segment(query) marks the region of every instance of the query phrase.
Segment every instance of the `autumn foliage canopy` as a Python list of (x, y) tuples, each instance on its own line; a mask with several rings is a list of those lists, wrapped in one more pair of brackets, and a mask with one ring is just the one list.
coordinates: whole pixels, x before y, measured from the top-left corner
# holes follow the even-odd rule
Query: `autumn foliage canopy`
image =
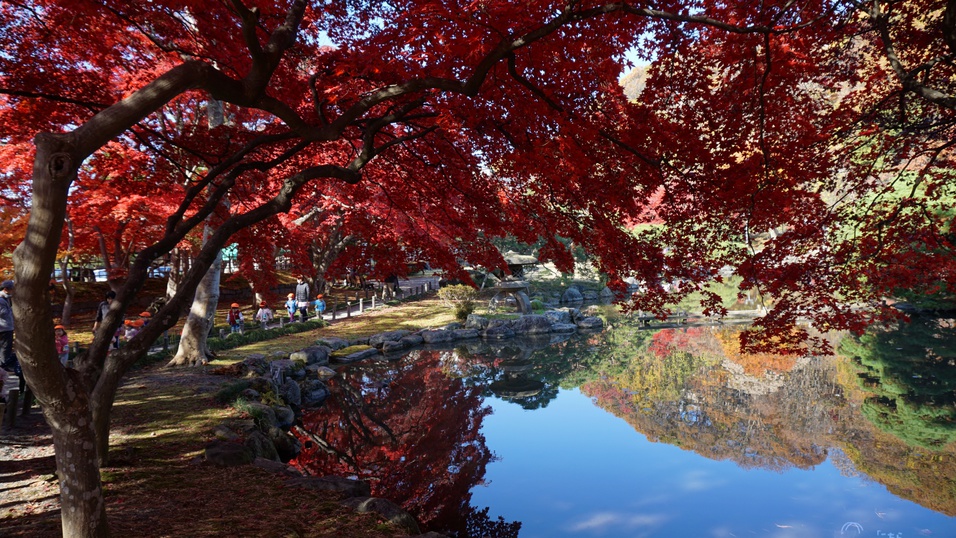
[[(57, 451), (83, 460), (93, 439), (103, 457), (110, 404), (121, 375), (177, 317), (220, 249), (239, 238), (252, 252), (284, 237), (282, 230), (319, 207), (318, 230), (345, 224), (368, 245), (384, 244), (455, 271), (461, 262), (502, 266), (490, 239), (507, 234), (529, 243), (544, 238), (538, 257), (567, 270), (573, 261), (563, 238), (588, 251), (615, 287), (631, 277), (644, 286), (633, 307), (662, 314), (667, 302), (731, 273), (772, 301), (770, 312), (756, 323), (777, 347), (800, 346), (806, 335), (794, 324), (803, 316), (822, 329), (858, 328), (893, 313), (881, 300), (907, 293), (948, 295), (953, 288), (952, 163), (956, 2), (918, 0), (893, 2), (829, 0), (606, 2), (592, 0), (511, 2), (426, 0), (150, 1), (27, 0), (0, 4), (0, 192), (5, 205), (0, 230), (11, 247), (25, 237), (13, 256), (18, 284), (14, 304), (23, 370), (45, 407), (75, 406), (74, 420), (90, 409), (98, 436), (55, 431)], [(59, 248), (70, 244), (63, 230), (75, 230), (75, 247), (124, 259), (116, 304), (71, 378), (56, 363), (46, 288)], [(108, 342), (154, 260), (191, 243), (196, 261), (165, 309), (123, 351), (107, 355)], [(619, 80), (635, 60), (644, 72), (627, 96)], [(722, 312), (715, 295), (702, 303), (709, 312)], [(200, 248), (198, 232), (208, 225), (215, 231)]]
[[(214, 208), (221, 220), (263, 206), (286, 186), (302, 190), (281, 210), (294, 219), (317, 207), (334, 209), (323, 216), (356, 226), (367, 245), (385, 241), (393, 252), (408, 248), (452, 270), (460, 262), (501, 264), (488, 239), (506, 233), (528, 242), (547, 239), (540, 255), (566, 269), (572, 260), (557, 236), (569, 238), (592, 253), (614, 283), (633, 276), (650, 290), (637, 298), (641, 309), (661, 311), (665, 282), (706, 283), (727, 266), (775, 303), (764, 324), (779, 333), (799, 316), (810, 316), (820, 328), (858, 328), (874, 314), (850, 310), (893, 295), (900, 288), (932, 292), (949, 289), (952, 273), (949, 201), (951, 91), (950, 28), (943, 3), (717, 2), (649, 6), (595, 2), (327, 2), (189, 3), (33, 2), (5, 6), (2, 69), (3, 178), (7, 203), (29, 208), (34, 135), (71, 129), (174, 68), (191, 71), (185, 87), (86, 159), (72, 187), (68, 213), (78, 232), (77, 250), (101, 252), (100, 237), (115, 247), (116, 256), (132, 257), (167, 234), (166, 219), (178, 212), (187, 218), (218, 190), (230, 204)], [(647, 76), (627, 96), (618, 78), (630, 69), (627, 58), (636, 59)], [(251, 250), (257, 238), (283, 238), (282, 234), (247, 234)]]

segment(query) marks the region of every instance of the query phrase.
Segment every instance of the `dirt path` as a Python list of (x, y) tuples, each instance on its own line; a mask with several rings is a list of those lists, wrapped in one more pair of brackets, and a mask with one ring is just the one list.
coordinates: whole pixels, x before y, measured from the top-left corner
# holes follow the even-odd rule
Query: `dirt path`
[[(282, 477), (252, 466), (219, 469), (202, 460), (204, 446), (213, 439), (213, 429), (224, 420), (240, 418), (234, 409), (217, 404), (213, 397), (220, 386), (232, 378), (208, 374), (205, 368), (168, 369), (157, 363), (130, 373), (117, 394), (112, 417), (110, 465), (101, 470), (111, 530), (114, 536), (216, 537), (225, 535), (365, 538), (407, 536), (405, 532), (383, 524), (376, 516), (355, 513), (339, 505), (336, 496), (285, 486)], [(38, 409), (28, 415), (17, 417), (15, 429), (0, 433), (0, 537), (60, 537), (59, 493), (50, 431)], [(439, 325), (448, 322), (446, 309), (436, 309), (434, 299), (425, 299), (335, 322), (320, 332), (324, 335), (348, 336), (416, 325)], [(223, 361), (214, 361), (209, 368), (242, 358), (245, 354), (308, 345), (318, 334), (302, 333), (224, 353)]]

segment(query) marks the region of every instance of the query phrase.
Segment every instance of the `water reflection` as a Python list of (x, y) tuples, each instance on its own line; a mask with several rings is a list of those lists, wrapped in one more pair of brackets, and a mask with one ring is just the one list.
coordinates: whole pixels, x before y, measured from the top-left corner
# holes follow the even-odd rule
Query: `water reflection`
[(897, 330), (874, 332), (844, 341), (840, 352), (852, 358), (860, 373), (860, 385), (873, 395), (866, 398), (863, 409), (866, 417), (883, 430), (889, 432), (910, 443), (929, 448), (938, 449), (956, 440), (956, 331), (950, 322), (918, 316), (910, 323), (901, 324)]
[[(399, 501), (429, 529), (455, 536), (516, 536), (521, 523), (501, 520), (495, 508), (478, 510), (471, 505), (473, 486), (484, 484), (487, 468), (495, 459), (481, 430), (491, 403), (543, 411), (568, 389), (576, 389), (651, 441), (675, 446), (713, 461), (733, 461), (737, 468), (774, 470), (813, 469), (828, 460), (847, 478), (865, 474), (899, 496), (949, 516), (956, 515), (956, 486), (954, 416), (956, 336), (950, 324), (912, 325), (895, 334), (877, 332), (846, 342), (839, 349), (854, 359), (740, 354), (734, 328), (699, 327), (650, 331), (619, 321), (602, 333), (555, 339), (514, 340), (496, 344), (475, 341), (455, 348), (420, 350), (399, 359), (344, 367), (333, 383), (333, 396), (326, 408), (307, 417), (305, 426), (315, 435), (299, 463), (314, 473), (358, 476), (371, 481), (373, 493)], [(553, 446), (555, 455), (568, 451), (568, 462), (578, 461), (576, 447)], [(747, 507), (741, 505), (739, 519), (745, 519)], [(588, 439), (588, 443), (600, 445), (602, 439)]]
[(521, 524), (489, 520), (488, 511), (470, 507), (470, 490), (481, 482), (492, 456), (481, 433), (481, 423), (491, 409), (483, 405), (479, 390), (445, 375), (441, 367), (443, 352), (418, 353), (415, 360), (372, 363), (341, 370), (334, 384), (334, 391), (322, 411), (304, 416), (303, 428), (310, 433), (298, 462), (303, 469), (317, 475), (353, 476), (370, 481), (374, 495), (401, 500), (423, 525), (455, 531), (459, 536), (481, 536), (480, 532), (492, 532), (497, 536), (516, 536)]

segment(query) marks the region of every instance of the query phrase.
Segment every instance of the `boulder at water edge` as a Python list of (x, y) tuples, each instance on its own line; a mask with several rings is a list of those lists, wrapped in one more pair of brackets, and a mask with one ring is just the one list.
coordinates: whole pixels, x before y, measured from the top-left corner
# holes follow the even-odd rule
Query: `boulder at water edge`
[(342, 504), (351, 508), (360, 513), (376, 513), (383, 517), (389, 523), (404, 529), (410, 534), (415, 535), (421, 532), (417, 522), (411, 515), (406, 512), (398, 505), (391, 501), (385, 499), (373, 497), (357, 497), (342, 501)]

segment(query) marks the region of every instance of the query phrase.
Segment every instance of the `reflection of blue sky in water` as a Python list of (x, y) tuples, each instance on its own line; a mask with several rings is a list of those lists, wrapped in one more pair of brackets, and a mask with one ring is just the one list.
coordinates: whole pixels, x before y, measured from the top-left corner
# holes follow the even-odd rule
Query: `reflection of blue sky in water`
[[(496, 412), (485, 419), (483, 430), (489, 448), (501, 458), (489, 465), (485, 478), (489, 485), (474, 488), (472, 505), (492, 507), (489, 513), (522, 522), (521, 538), (544, 538), (556, 536), (609, 537), (667, 536), (672, 537), (728, 537), (761, 536), (791, 538), (839, 536), (846, 522), (857, 522), (864, 530), (863, 536), (877, 536), (876, 532), (901, 533), (908, 538), (922, 536), (956, 536), (956, 520), (894, 496), (885, 487), (864, 477), (845, 477), (829, 460), (807, 471), (794, 468), (778, 471), (743, 468), (731, 461), (706, 459), (692, 451), (663, 443), (650, 442), (624, 421), (597, 407), (577, 390), (564, 390), (545, 408), (528, 412), (515, 404), (492, 398), (486, 400)], [(856, 530), (850, 529), (841, 536), (856, 536)]]

